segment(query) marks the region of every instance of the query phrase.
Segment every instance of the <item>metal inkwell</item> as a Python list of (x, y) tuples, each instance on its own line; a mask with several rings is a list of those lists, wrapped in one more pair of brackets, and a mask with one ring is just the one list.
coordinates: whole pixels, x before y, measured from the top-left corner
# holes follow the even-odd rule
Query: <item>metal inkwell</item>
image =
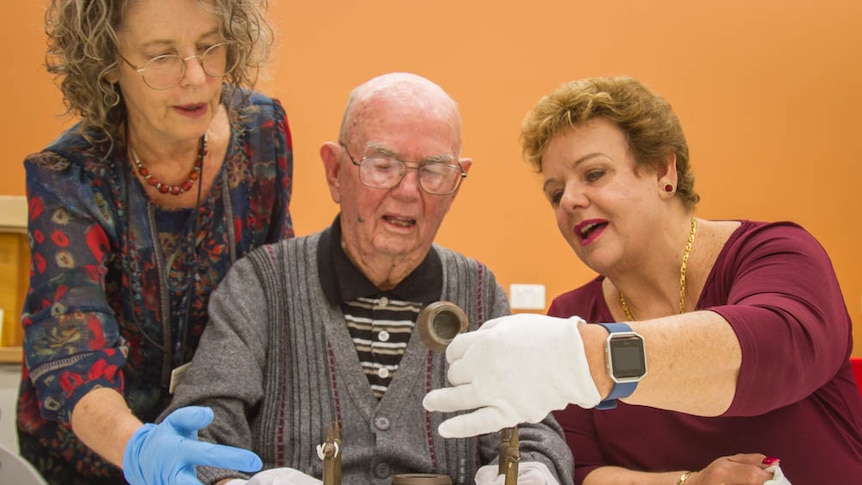
[[(429, 304), (421, 311), (417, 320), (418, 330), (424, 344), (434, 352), (444, 352), (449, 343), (459, 334), (466, 331), (468, 327), (468, 319), (463, 310), (452, 302), (440, 301)], [(331, 423), (327, 431), (326, 441), (317, 447), (318, 455), (323, 462), (323, 485), (341, 485), (341, 445), (340, 426), (336, 423)], [(505, 485), (517, 485), (518, 467), (520, 456), (517, 426), (502, 429), (499, 450), (499, 474), (505, 475)], [(450, 476), (440, 474), (412, 473), (395, 475), (391, 485), (452, 485)]]

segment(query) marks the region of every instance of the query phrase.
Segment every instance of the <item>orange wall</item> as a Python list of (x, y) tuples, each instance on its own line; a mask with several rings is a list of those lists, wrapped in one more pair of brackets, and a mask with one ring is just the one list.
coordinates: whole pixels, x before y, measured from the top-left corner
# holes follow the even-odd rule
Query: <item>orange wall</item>
[[(671, 100), (686, 129), (701, 199), (697, 214), (707, 218), (792, 219), (804, 225), (823, 243), (833, 259), (856, 330), (856, 355), (862, 356), (862, 265), (857, 253), (862, 237), (862, 138), (858, 113), (862, 110), (862, 3), (857, 0), (793, 0), (701, 2), (666, 0), (661, 2), (557, 0), (520, 1), (506, 0), (427, 0), (299, 1), (272, 0), (270, 15), (280, 36), (275, 59), (261, 88), (284, 101), (292, 125), (295, 153), (295, 193), (292, 209), (299, 235), (326, 227), (337, 210), (327, 192), (317, 150), (322, 141), (335, 138), (349, 89), (374, 75), (395, 70), (413, 71), (437, 81), (460, 102), (464, 118), (464, 155), (475, 158), (473, 168), (437, 240), (488, 263), (506, 288), (512, 283), (543, 283), (550, 298), (592, 277), (559, 236), (537, 179), (520, 160), (517, 129), (524, 114), (539, 97), (569, 79), (587, 76), (621, 74), (636, 76)], [(7, 58), (0, 86), (5, 171), (0, 181), (0, 194), (24, 194), (22, 157), (45, 146), (69, 122), (55, 117), (62, 112), (61, 97), (43, 67), (44, 36), (41, 25), (45, 1), (17, 2), (0, 19), (0, 38)]]

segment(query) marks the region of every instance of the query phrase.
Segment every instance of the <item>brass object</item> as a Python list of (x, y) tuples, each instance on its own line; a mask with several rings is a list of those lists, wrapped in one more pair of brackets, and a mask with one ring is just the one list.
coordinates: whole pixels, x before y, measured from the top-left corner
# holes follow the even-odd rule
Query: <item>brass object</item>
[(499, 447), (499, 475), (505, 475), (505, 485), (517, 485), (518, 479), (520, 455), (518, 430), (517, 426), (501, 430), (501, 439)]
[[(464, 311), (452, 302), (438, 301), (428, 305), (420, 312), (417, 322), (419, 333), (426, 347), (436, 352), (445, 352), (446, 348), (453, 339), (468, 329), (468, 320)], [(318, 456), (323, 460), (323, 485), (341, 485), (341, 457), (340, 448), (341, 444), (340, 427), (337, 423), (331, 423), (328, 429), (326, 441), (317, 447)], [(505, 475), (505, 485), (517, 485), (518, 473), (518, 464), (520, 457), (517, 427), (502, 429), (499, 450), (499, 474)], [(438, 474), (410, 473), (393, 476), (392, 485), (453, 485), (450, 476)]]
[(462, 309), (453, 303), (446, 301), (438, 301), (428, 305), (420, 312), (417, 322), (419, 333), (423, 341), (428, 348), (436, 352), (444, 352), (449, 343), (459, 334), (467, 331), (468, 323), (466, 315)]
[(318, 455), (323, 461), (323, 485), (341, 485), (341, 455), (340, 451), (341, 441), (339, 424), (336, 422), (330, 424), (327, 433), (326, 441), (321, 445), (317, 446)]
[[(430, 304), (421, 311), (417, 323), (420, 336), (427, 347), (433, 351), (444, 352), (449, 343), (459, 334), (465, 332), (468, 327), (468, 320), (463, 310), (452, 302), (444, 301), (439, 301)], [(501, 440), (499, 448), (499, 474), (505, 475), (505, 485), (517, 485), (520, 457), (518, 431), (517, 427), (505, 428), (501, 431)], [(426, 482), (398, 482), (393, 481), (393, 485), (404, 485), (417, 484)], [(428, 483), (445, 483), (443, 482), (427, 482)]]
[(415, 473), (413, 474), (398, 474), (393, 478), (392, 485), (452, 485), (451, 479), (448, 475)]

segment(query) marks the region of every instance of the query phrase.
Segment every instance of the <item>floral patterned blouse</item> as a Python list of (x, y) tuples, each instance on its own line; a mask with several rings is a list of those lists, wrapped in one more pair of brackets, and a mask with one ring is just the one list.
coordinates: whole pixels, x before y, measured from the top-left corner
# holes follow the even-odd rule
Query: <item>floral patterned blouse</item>
[(134, 414), (143, 421), (153, 421), (169, 402), (168, 386), (172, 369), (190, 360), (206, 322), (209, 296), (234, 261), (258, 246), (294, 235), (288, 207), (292, 189), (292, 145), (287, 119), (281, 103), (258, 93), (242, 92), (222, 101), (243, 104), (230, 111), (232, 135), (223, 165), (209, 192), (201, 195), (196, 221), (194, 209), (163, 209), (150, 202), (132, 169), (124, 139), (90, 143), (73, 127), (41, 152), (25, 159), (29, 212), (29, 241), (31, 248), (31, 278), (22, 318), (25, 333), (22, 383), (18, 405), (18, 428), (21, 451), (52, 483), (125, 483), (120, 470), (89, 451), (69, 430), (71, 413), (79, 399), (94, 388), (107, 387), (121, 391)]

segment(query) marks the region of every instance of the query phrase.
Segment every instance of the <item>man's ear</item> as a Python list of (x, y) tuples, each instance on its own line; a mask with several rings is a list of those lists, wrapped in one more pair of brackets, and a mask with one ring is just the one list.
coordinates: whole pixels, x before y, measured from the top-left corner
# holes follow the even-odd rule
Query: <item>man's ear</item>
[(340, 182), (339, 178), (341, 166), (341, 160), (343, 149), (339, 144), (330, 141), (323, 144), (320, 149), (320, 156), (324, 166), (327, 183), (334, 203), (340, 203)]
[(471, 158), (462, 158), (458, 160), (460, 165), (461, 166), (465, 173), (469, 173), (469, 171), (471, 167), (473, 162)]

